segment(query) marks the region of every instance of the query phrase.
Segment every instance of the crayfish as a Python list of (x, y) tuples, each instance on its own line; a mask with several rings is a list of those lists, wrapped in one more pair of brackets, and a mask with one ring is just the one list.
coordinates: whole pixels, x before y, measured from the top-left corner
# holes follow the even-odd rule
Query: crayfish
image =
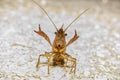
[(52, 66), (63, 66), (65, 69), (69, 60), (70, 62), (71, 60), (72, 64), (71, 68), (70, 73), (73, 72), (75, 73), (76, 71), (76, 58), (74, 58), (70, 55), (67, 53), (66, 52), (66, 48), (80, 37), (77, 35), (76, 29), (75, 32), (73, 39), (72, 37), (66, 44), (66, 35), (67, 37), (66, 31), (71, 25), (71, 24), (77, 20), (82, 14), (88, 10), (89, 9), (87, 9), (77, 16), (64, 30), (63, 27), (65, 25), (62, 25), (60, 29), (57, 28), (53, 21), (48, 14), (45, 9), (40, 6), (37, 2), (33, 1), (34, 3), (38, 5), (40, 9), (42, 9), (50, 20), (51, 22), (54, 26), (56, 30), (55, 34), (55, 38), (52, 44), (50, 40), (50, 39), (47, 34), (43, 31), (42, 32), (40, 24), (39, 26), (39, 31), (37, 31), (35, 30), (34, 32), (41, 36), (49, 43), (52, 48), (52, 51), (50, 52), (45, 52), (44, 54), (40, 54), (38, 58), (38, 63), (37, 61), (36, 68), (38, 69), (41, 63), (40, 61), (40, 57), (42, 57), (42, 56), (47, 58), (48, 62), (47, 61), (48, 67), (48, 74), (50, 74), (50, 67), (52, 62)]

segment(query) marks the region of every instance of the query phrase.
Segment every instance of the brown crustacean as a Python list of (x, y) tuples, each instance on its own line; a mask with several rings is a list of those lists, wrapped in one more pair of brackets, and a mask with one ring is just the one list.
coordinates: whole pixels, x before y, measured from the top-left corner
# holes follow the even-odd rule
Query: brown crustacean
[(50, 20), (54, 26), (56, 30), (55, 34), (55, 38), (53, 44), (51, 42), (49, 38), (46, 33), (41, 30), (41, 26), (39, 24), (39, 31), (34, 30), (34, 32), (41, 36), (49, 43), (52, 48), (52, 51), (50, 52), (45, 52), (44, 54), (40, 54), (38, 58), (38, 61), (36, 65), (37, 70), (39, 68), (41, 63), (40, 62), (40, 57), (42, 56), (47, 58), (48, 62), (47, 61), (48, 67), (48, 74), (50, 74), (50, 67), (52, 62), (52, 66), (64, 66), (62, 67), (66, 68), (68, 61), (68, 60), (72, 62), (72, 67), (71, 65), (70, 73), (73, 72), (75, 73), (76, 71), (76, 58), (74, 58), (67, 53), (66, 52), (66, 48), (71, 44), (78, 39), (79, 35), (78, 37), (76, 30), (75, 31), (74, 37), (70, 39), (68, 43), (66, 43), (66, 38), (67, 34), (65, 33), (67, 29), (71, 26), (71, 24), (77, 20), (80, 16), (88, 10), (89, 9), (87, 9), (77, 16), (64, 30), (63, 27), (65, 25), (62, 25), (60, 29), (58, 29), (48, 14), (45, 9), (41, 7), (38, 3), (33, 0), (32, 1), (36, 4), (37, 4), (39, 8), (43, 10)]

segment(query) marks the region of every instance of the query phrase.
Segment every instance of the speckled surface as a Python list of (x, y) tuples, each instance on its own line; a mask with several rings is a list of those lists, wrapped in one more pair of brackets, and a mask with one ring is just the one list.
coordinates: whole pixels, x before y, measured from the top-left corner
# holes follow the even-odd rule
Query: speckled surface
[[(70, 74), (69, 73), (69, 68), (65, 70), (61, 67), (51, 67), (50, 71), (50, 75), (47, 74), (47, 65), (42, 64), (38, 72), (35, 67), (37, 62), (38, 55), (43, 53), (46, 51), (51, 51), (51, 47), (50, 46), (43, 38), (36, 34), (33, 30), (37, 30), (38, 28), (38, 24), (42, 24), (41, 25), (42, 30), (46, 32), (50, 38), (52, 43), (53, 41), (55, 36), (54, 34), (55, 30), (53, 26), (50, 22), (47, 16), (34, 4), (30, 1), (28, 0), (26, 6), (23, 0), (19, 0), (14, 2), (15, 3), (11, 2), (15, 7), (9, 6), (9, 4), (7, 9), (6, 3), (10, 3), (8, 2), (10, 1), (6, 0), (5, 1), (1, 1), (0, 4), (2, 4), (0, 9), (1, 13), (0, 18), (0, 80), (55, 80), (120, 80), (120, 28), (120, 24), (119, 17), (117, 17), (119, 13), (119, 10), (117, 13), (117, 10), (109, 14), (101, 9), (96, 7), (98, 9), (91, 9), (81, 16), (81, 18), (76, 21), (67, 31), (68, 36), (66, 38), (67, 41), (74, 36), (74, 30), (76, 29), (79, 36), (80, 36), (78, 40), (68, 47), (66, 52), (70, 55), (77, 59), (76, 75)], [(78, 15), (78, 9), (71, 8), (71, 11), (69, 10), (70, 2), (68, 4), (66, 1), (63, 6), (67, 5), (68, 9), (63, 7), (63, 8), (60, 7), (60, 10), (56, 9), (52, 7), (50, 6), (56, 6), (49, 1), (49, 2), (43, 1), (41, 0), (40, 2), (43, 7), (47, 9), (48, 13), (51, 17), (59, 29), (64, 22), (64, 28)], [(82, 8), (79, 12), (81, 12), (88, 7), (82, 4), (84, 8)], [(58, 8), (60, 6), (64, 4), (59, 3), (61, 2), (56, 2)], [(83, 2), (88, 4), (88, 5), (97, 3), (93, 1), (93, 3)], [(40, 59), (44, 62), (45, 61), (46, 61), (45, 57)], [(104, 4), (108, 4), (106, 3), (104, 2)], [(72, 12), (72, 10), (74, 11), (76, 12)], [(113, 2), (116, 3), (117, 5), (117, 2)], [(51, 11), (52, 9), (53, 8), (53, 11)], [(20, 3), (19, 5), (17, 4)], [(31, 4), (33, 5), (28, 5)]]

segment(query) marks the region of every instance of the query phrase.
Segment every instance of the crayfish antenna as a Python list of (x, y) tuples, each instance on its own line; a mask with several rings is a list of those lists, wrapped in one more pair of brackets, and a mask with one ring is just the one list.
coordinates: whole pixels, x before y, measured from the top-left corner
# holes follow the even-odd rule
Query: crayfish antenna
[(61, 27), (61, 29), (63, 29), (64, 23), (63, 23)]
[(73, 23), (83, 14), (89, 9), (89, 8), (85, 10), (80, 14), (68, 25), (64, 31), (65, 32), (72, 24)]
[(57, 31), (58, 31), (58, 30), (55, 24), (48, 14), (46, 10), (39, 5), (38, 3), (33, 0), (32, 0), (39, 8), (43, 10), (43, 11), (48, 17), (51, 22)]

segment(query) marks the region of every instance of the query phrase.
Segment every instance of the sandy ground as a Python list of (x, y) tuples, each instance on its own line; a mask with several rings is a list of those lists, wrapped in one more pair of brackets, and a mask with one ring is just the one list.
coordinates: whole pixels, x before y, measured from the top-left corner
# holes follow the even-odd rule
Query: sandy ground
[[(40, 0), (42, 1), (37, 0), (48, 12), (48, 13), (51, 17), (59, 29), (64, 22), (64, 28), (78, 15), (78, 11), (80, 13), (84, 10), (89, 7), (91, 9), (81, 16), (81, 18), (76, 21), (67, 31), (68, 37), (67, 35), (66, 39), (68, 42), (74, 35), (74, 30), (76, 29), (79, 36), (80, 36), (78, 40), (68, 47), (66, 52), (73, 57), (77, 59), (77, 61), (76, 74), (69, 74), (69, 68), (66, 69), (66, 70), (62, 67), (51, 67), (50, 71), (50, 75), (47, 74), (47, 65), (41, 64), (39, 71), (36, 71), (36, 66), (38, 55), (43, 53), (46, 51), (51, 51), (51, 48), (49, 44), (43, 38), (36, 34), (33, 30), (38, 30), (38, 24), (42, 24), (41, 25), (42, 30), (46, 32), (50, 38), (52, 43), (53, 42), (55, 35), (54, 36), (55, 29), (47, 17), (42, 10), (39, 9), (34, 3), (29, 0), (23, 1), (25, 0), (15, 0), (11, 1), (7, 0), (1, 0), (0, 5), (1, 3), (0, 10), (0, 80), (120, 80), (120, 24), (120, 20), (119, 16), (120, 10), (119, 11), (120, 6), (118, 5), (120, 2), (116, 0), (117, 1), (114, 1), (108, 2), (108, 0), (104, 0), (100, 2), (93, 1), (89, 2), (87, 0), (85, 1), (82, 0), (77, 2), (71, 1), (70, 2), (66, 1), (61, 1), (61, 2), (54, 0), (55, 1), (50, 1)], [(45, 58), (41, 58), (42, 62), (44, 62), (47, 60)]]

